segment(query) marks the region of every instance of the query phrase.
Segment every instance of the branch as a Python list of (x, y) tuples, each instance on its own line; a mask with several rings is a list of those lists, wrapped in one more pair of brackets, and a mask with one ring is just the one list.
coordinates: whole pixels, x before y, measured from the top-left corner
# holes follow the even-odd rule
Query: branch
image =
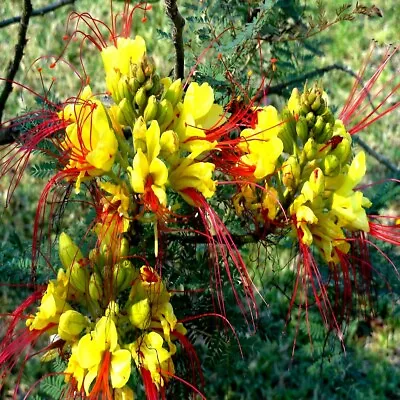
[(183, 29), (185, 25), (185, 20), (179, 12), (176, 2), (176, 0), (165, 0), (166, 12), (168, 16), (174, 24), (173, 33), (172, 31), (174, 45), (176, 54), (176, 62), (174, 71), (175, 79), (181, 78), (182, 80), (184, 77), (184, 56), (183, 33)]
[(32, 7), (31, 0), (24, 0), (23, 6), (23, 10), (18, 34), (18, 40), (15, 49), (14, 59), (10, 62), (7, 69), (8, 71), (6, 78), (5, 85), (2, 92), (0, 96), (0, 123), (1, 123), (5, 105), (9, 96), (13, 89), (12, 84), (13, 81), (17, 72), (24, 53), (24, 49), (27, 42), (26, 34), (28, 29), (29, 21), (32, 11)]
[(366, 152), (377, 160), (384, 165), (390, 170), (394, 172), (395, 176), (396, 177), (400, 175), (400, 169), (387, 158), (383, 155), (379, 153), (362, 140), (359, 136), (353, 134), (352, 138), (355, 142), (361, 146)]
[[(38, 16), (42, 16), (44, 15), (68, 4), (72, 4), (77, 0), (60, 0), (58, 1), (53, 3), (42, 8), (36, 9), (32, 11), (30, 16), (33, 17)], [(20, 22), (22, 17), (24, 16), (16, 16), (0, 21), (0, 28), (1, 28)]]
[[(304, 82), (305, 80), (310, 79), (314, 77), (324, 75), (324, 74), (333, 70), (339, 70), (348, 74), (349, 74), (359, 80), (357, 73), (356, 73), (348, 67), (343, 65), (337, 64), (333, 64), (325, 67), (316, 69), (283, 83), (272, 86), (269, 87), (266, 92), (268, 94), (280, 94), (285, 89), (298, 83)], [(265, 94), (262, 90), (256, 97), (256, 100), (260, 100)]]

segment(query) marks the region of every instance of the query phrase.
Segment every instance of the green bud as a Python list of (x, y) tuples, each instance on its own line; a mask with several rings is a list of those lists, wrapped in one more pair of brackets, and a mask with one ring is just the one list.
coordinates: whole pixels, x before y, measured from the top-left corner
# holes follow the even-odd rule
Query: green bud
[(283, 144), (284, 148), (284, 152), (291, 154), (293, 153), (293, 146), (297, 138), (296, 127), (296, 121), (291, 111), (287, 108), (282, 111), (281, 119), (285, 122), (281, 125), (281, 129), (278, 136), (281, 140)]
[(85, 294), (88, 289), (89, 281), (90, 278), (89, 272), (86, 266), (78, 262), (74, 262), (71, 267), (67, 272), (67, 274), (69, 277), (71, 285), (77, 290)]
[(183, 88), (182, 84), (181, 79), (177, 79), (169, 86), (165, 94), (164, 95), (164, 99), (168, 100), (171, 104), (173, 108), (175, 107), (177, 103), (181, 100), (183, 93)]
[(103, 281), (99, 273), (94, 272), (91, 276), (89, 282), (89, 294), (92, 300), (97, 301), (103, 297)]
[(292, 91), (291, 95), (288, 102), (288, 110), (293, 114), (299, 114), (301, 106), (300, 95), (299, 89), (295, 88)]
[(153, 95), (149, 97), (143, 116), (145, 121), (148, 122), (155, 119), (158, 111), (158, 102), (155, 96)]
[(303, 150), (303, 152), (306, 158), (306, 160), (310, 161), (314, 159), (315, 159), (317, 152), (317, 145), (314, 139), (313, 138), (309, 138), (305, 144)]
[(125, 76), (124, 76), (120, 78), (118, 82), (118, 94), (119, 98), (123, 99), (127, 99), (127, 101), (131, 103), (133, 99), (133, 97), (130, 91), (128, 78)]
[(321, 133), (325, 126), (325, 122), (322, 116), (317, 116), (315, 124), (313, 130), (313, 137), (316, 137)]
[(63, 232), (60, 236), (59, 241), (59, 256), (62, 264), (65, 269), (68, 270), (74, 262), (78, 262), (83, 259), (83, 255), (78, 247), (72, 240), (69, 235)]
[(123, 237), (121, 240), (120, 249), (120, 255), (121, 257), (125, 257), (128, 256), (129, 252), (129, 242), (127, 238)]
[(135, 95), (135, 101), (139, 108), (143, 108), (146, 104), (148, 99), (147, 100), (147, 95), (145, 90), (142, 86), (141, 88), (139, 88)]
[(309, 128), (311, 128), (313, 127), (315, 123), (316, 117), (314, 113), (310, 111), (306, 116), (306, 120)]
[(282, 181), (286, 187), (290, 190), (292, 190), (296, 188), (299, 182), (300, 175), (301, 169), (297, 157), (292, 155), (283, 163), (282, 168)]
[[(341, 164), (342, 165), (347, 164), (351, 155), (351, 139), (347, 138), (348, 137), (343, 137), (342, 141), (331, 151), (331, 154), (334, 154), (339, 160)], [(336, 138), (335, 136), (333, 139)]]
[(136, 74), (136, 78), (140, 84), (143, 84), (145, 82), (146, 78), (146, 77), (141, 64), (140, 63), (137, 67)]
[(141, 85), (137, 79), (132, 77), (132, 78), (129, 79), (129, 86), (130, 88), (132, 93), (135, 94)]
[(127, 98), (123, 98), (118, 105), (118, 110), (117, 114), (118, 122), (122, 125), (129, 126), (133, 126), (136, 117), (136, 113), (132, 105)]
[(324, 102), (324, 100), (320, 97), (322, 96), (317, 96), (319, 97), (316, 97), (314, 101), (311, 105), (311, 109), (314, 111), (317, 111), (321, 106)]
[(334, 176), (338, 173), (340, 168), (340, 164), (339, 160), (336, 156), (332, 154), (329, 154), (324, 158), (323, 163), (323, 170), (325, 175), (330, 176)]
[(88, 322), (87, 318), (80, 313), (73, 310), (69, 310), (61, 314), (59, 321), (58, 330), (58, 334), (60, 338), (66, 341), (73, 341), (77, 340), (80, 334), (84, 329), (88, 327)]
[(159, 109), (159, 115), (157, 118), (158, 121), (160, 126), (160, 131), (163, 132), (171, 123), (174, 117), (174, 110), (172, 105), (168, 100), (164, 99), (160, 102)]
[(154, 74), (152, 77), (153, 83), (153, 85), (149, 92), (151, 95), (155, 95), (157, 96), (160, 94), (162, 87), (160, 78), (158, 74)]
[(151, 309), (148, 298), (139, 301), (132, 305), (128, 312), (129, 318), (133, 326), (142, 330), (146, 329), (150, 326), (151, 320)]
[(330, 123), (326, 123), (322, 131), (316, 138), (317, 143), (322, 144), (327, 142), (331, 139), (333, 132), (333, 127)]
[(311, 174), (309, 180), (311, 188), (313, 192), (319, 195), (323, 193), (325, 189), (325, 178), (323, 173), (321, 169), (320, 168), (316, 168)]
[(296, 123), (296, 132), (302, 143), (305, 143), (308, 139), (309, 135), (308, 126), (307, 122), (304, 116), (300, 116), (297, 122)]

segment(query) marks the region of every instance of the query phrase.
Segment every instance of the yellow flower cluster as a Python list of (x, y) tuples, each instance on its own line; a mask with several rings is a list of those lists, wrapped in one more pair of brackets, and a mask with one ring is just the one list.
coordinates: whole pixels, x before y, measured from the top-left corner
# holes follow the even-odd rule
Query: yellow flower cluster
[[(176, 345), (172, 342), (174, 331), (186, 335), (186, 329), (178, 322), (170, 302), (171, 296), (157, 272), (151, 266), (143, 266), (137, 270), (129, 260), (125, 259), (115, 262), (107, 245), (103, 244), (101, 254), (91, 254), (90, 259), (85, 259), (80, 250), (68, 235), (64, 233), (60, 236), (59, 249), (60, 259), (64, 269), (60, 269), (56, 280), (50, 281), (35, 315), (28, 318), (26, 324), (30, 330), (45, 331), (63, 341), (63, 353), (70, 353), (65, 374), (67, 382), (73, 382), (77, 391), (88, 396), (101, 391), (111, 390), (108, 385), (110, 381), (112, 390), (119, 389), (125, 392), (126, 399), (133, 399), (133, 392), (125, 386), (131, 374), (132, 361), (140, 371), (148, 370), (157, 389), (163, 387), (174, 373), (172, 357), (176, 352)], [(106, 277), (111, 271), (111, 291), (107, 293)], [(49, 361), (55, 353), (51, 351), (42, 358)], [(125, 303), (120, 302), (121, 296), (126, 298)]]

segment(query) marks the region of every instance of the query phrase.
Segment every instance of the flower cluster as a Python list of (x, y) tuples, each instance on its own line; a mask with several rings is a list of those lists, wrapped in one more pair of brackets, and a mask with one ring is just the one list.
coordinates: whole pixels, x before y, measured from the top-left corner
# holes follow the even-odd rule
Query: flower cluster
[[(186, 329), (175, 315), (170, 292), (162, 278), (165, 245), (159, 236), (182, 231), (206, 242), (215, 271), (210, 279), (216, 286), (216, 314), (226, 319), (221, 281), (225, 275), (231, 281), (233, 293), (246, 319), (254, 321), (257, 311), (254, 286), (234, 239), (213, 205), (218, 197), (219, 183), (230, 184), (236, 192), (226, 200), (237, 219), (245, 221), (252, 239), (263, 241), (270, 235), (293, 238), (299, 250), (296, 290), (311, 290), (326, 324), (340, 332), (321, 271), (332, 271), (336, 280), (341, 270), (345, 285), (351, 285), (350, 273), (354, 250), (367, 244), (366, 235), (370, 234), (394, 244), (400, 244), (399, 225), (384, 226), (370, 222), (366, 211), (372, 204), (357, 187), (367, 171), (364, 152), (353, 155), (351, 135), (345, 121), (335, 118), (328, 105), (327, 95), (317, 84), (300, 92), (296, 88), (282, 111), (272, 106), (260, 106), (250, 99), (235, 110), (216, 103), (213, 88), (207, 83), (187, 82), (159, 76), (152, 58), (147, 56), (145, 40), (139, 36), (131, 39), (128, 28), (133, 13), (126, 7), (124, 11), (124, 29), (120, 35), (113, 31), (110, 40), (102, 38), (97, 45), (104, 68), (104, 86), (112, 101), (107, 106), (85, 81), (78, 95), (55, 108), (41, 140), (51, 142), (59, 169), (42, 194), (35, 221), (35, 244), (48, 195), (55, 184), (62, 182), (74, 189), (68, 192), (70, 196), (89, 193), (96, 216), (79, 246), (64, 232), (59, 237), (59, 256), (62, 266), (55, 279), (28, 299), (15, 313), (0, 348), (0, 360), (4, 366), (13, 366), (17, 351), (15, 326), (27, 307), (41, 300), (36, 312), (27, 316), (22, 335), (25, 348), (45, 334), (53, 339), (44, 350), (43, 361), (60, 354), (66, 362), (65, 377), (72, 398), (134, 399), (131, 377), (136, 372), (141, 375), (148, 398), (164, 397), (167, 384), (175, 376), (174, 361), (178, 343), (189, 353), (195, 353), (186, 336)], [(153, 252), (138, 253), (132, 242), (140, 242), (144, 226), (152, 226), (154, 243)], [(20, 149), (29, 153), (40, 144), (28, 131)], [(98, 33), (98, 21), (84, 14), (77, 18)], [(232, 265), (240, 277), (240, 289), (232, 277)], [(90, 248), (85, 256), (80, 248)], [(361, 260), (365, 268), (369, 260)]]

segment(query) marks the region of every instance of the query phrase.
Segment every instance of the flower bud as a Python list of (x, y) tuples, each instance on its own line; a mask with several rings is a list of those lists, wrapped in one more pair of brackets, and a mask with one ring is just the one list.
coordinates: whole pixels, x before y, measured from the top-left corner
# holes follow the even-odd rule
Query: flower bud
[(286, 187), (290, 190), (292, 190), (296, 188), (298, 184), (301, 170), (300, 171), (300, 166), (296, 156), (291, 156), (283, 163), (282, 168), (283, 177), (282, 175), (282, 181)]
[(71, 284), (75, 289), (83, 293), (87, 291), (89, 283), (89, 279), (90, 279), (89, 273), (85, 265), (80, 264), (82, 263), (74, 262), (72, 266), (67, 272), (69, 276)]
[(123, 237), (121, 240), (120, 249), (120, 255), (121, 257), (125, 257), (128, 256), (129, 252), (129, 242), (127, 238)]
[(319, 136), (322, 132), (326, 124), (322, 116), (317, 116), (315, 124), (313, 128), (313, 137), (315, 137)]
[(145, 89), (142, 87), (140, 88), (139, 88), (135, 95), (135, 101), (137, 105), (138, 105), (141, 110), (142, 107), (143, 109), (147, 102), (147, 97)]
[(175, 107), (177, 103), (182, 100), (181, 99), (183, 94), (183, 88), (182, 84), (181, 79), (177, 79), (169, 86), (165, 94), (164, 95), (164, 99), (168, 100), (171, 104), (173, 108)]
[(103, 281), (100, 275), (96, 272), (95, 272), (91, 275), (89, 283), (89, 294), (92, 300), (97, 301), (103, 297)]
[(303, 149), (303, 153), (308, 161), (315, 159), (317, 152), (317, 145), (314, 139), (313, 138), (309, 138), (305, 144)]
[(136, 114), (133, 108), (132, 104), (127, 98), (123, 98), (118, 105), (118, 111), (117, 115), (118, 121), (121, 125), (129, 126), (133, 126), (135, 120)]
[(159, 104), (157, 120), (158, 120), (160, 128), (161, 133), (162, 132), (169, 126), (173, 119), (174, 113), (173, 106), (168, 100), (164, 99)]
[(146, 298), (139, 301), (132, 305), (128, 311), (128, 315), (131, 323), (136, 327), (143, 330), (149, 327), (151, 323), (151, 309), (149, 300), (150, 299)]
[(78, 262), (83, 259), (83, 255), (78, 247), (72, 240), (69, 235), (63, 232), (60, 236), (59, 241), (59, 255), (62, 265), (67, 271), (74, 262)]
[(145, 121), (148, 122), (155, 119), (158, 111), (158, 101), (157, 101), (155, 96), (153, 95), (149, 97), (143, 116)]
[(326, 123), (321, 133), (315, 137), (317, 143), (322, 144), (327, 142), (331, 139), (333, 132), (333, 127), (331, 123)]
[(325, 178), (323, 173), (321, 169), (320, 168), (316, 168), (311, 174), (309, 180), (311, 189), (315, 194), (319, 195), (323, 193), (325, 189)]
[(299, 114), (301, 105), (300, 98), (300, 93), (298, 89), (296, 88), (295, 87), (292, 91), (291, 95), (288, 102), (288, 108), (290, 112), (294, 115)]
[(324, 158), (323, 163), (323, 170), (325, 175), (330, 176), (334, 176), (338, 173), (340, 168), (340, 164), (339, 160), (336, 156), (332, 154), (329, 154)]
[(60, 338), (66, 341), (75, 341), (83, 330), (89, 325), (87, 318), (80, 313), (73, 310), (69, 310), (61, 314), (59, 321), (58, 330), (58, 334)]
[(304, 116), (300, 116), (297, 122), (296, 123), (296, 132), (301, 141), (304, 143), (306, 142), (309, 136), (308, 127), (307, 122)]
[(282, 113), (282, 119), (284, 122), (280, 131), (278, 136), (281, 140), (283, 144), (283, 151), (292, 155), (293, 151), (293, 147), (297, 137), (296, 130), (296, 121), (289, 109), (285, 109)]
[(136, 78), (140, 84), (143, 84), (145, 82), (146, 78), (145, 74), (142, 67), (142, 64), (138, 64), (137, 66), (136, 73)]

